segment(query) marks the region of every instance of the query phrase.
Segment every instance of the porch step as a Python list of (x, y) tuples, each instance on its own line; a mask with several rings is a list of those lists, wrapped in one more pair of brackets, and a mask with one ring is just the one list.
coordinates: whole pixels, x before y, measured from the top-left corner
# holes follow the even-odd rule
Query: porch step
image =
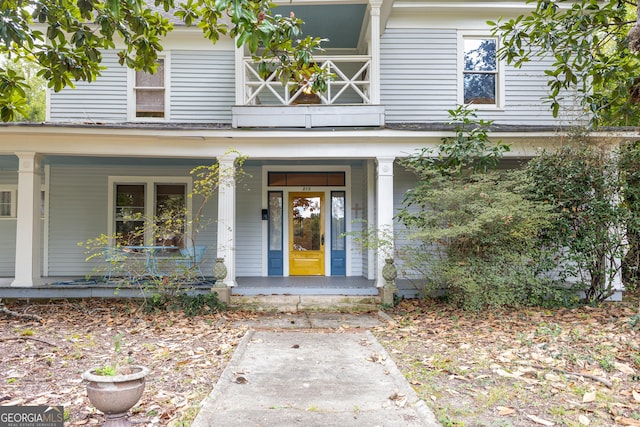
[(230, 307), (239, 309), (272, 312), (292, 312), (315, 311), (360, 312), (378, 311), (381, 303), (381, 298), (377, 295), (360, 295), (356, 296), (342, 295), (231, 295)]

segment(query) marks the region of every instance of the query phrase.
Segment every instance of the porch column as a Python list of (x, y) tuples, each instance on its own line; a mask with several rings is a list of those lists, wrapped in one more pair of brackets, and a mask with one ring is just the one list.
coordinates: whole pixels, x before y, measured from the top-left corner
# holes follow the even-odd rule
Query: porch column
[(386, 284), (382, 274), (382, 269), (385, 264), (385, 258), (393, 257), (394, 251), (393, 207), (393, 164), (396, 157), (377, 157), (377, 187), (376, 205), (377, 215), (376, 227), (379, 244), (377, 249), (376, 282), (377, 287), (382, 288)]
[(236, 199), (235, 170), (235, 161), (237, 156), (232, 154), (226, 154), (218, 159), (219, 165), (218, 211), (217, 236), (217, 257), (222, 257), (228, 272), (224, 282), (225, 285), (229, 287), (236, 286), (236, 273), (235, 269), (236, 263), (235, 259), (236, 253), (235, 231), (236, 227)]
[(41, 155), (33, 152), (16, 153), (19, 162), (17, 199), (16, 240), (15, 267), (15, 276), (11, 286), (17, 286), (28, 287), (40, 284), (41, 280), (40, 261), (41, 244), (40, 219), (41, 165), (40, 166)]
[(380, 9), (383, 2), (382, 0), (369, 0), (370, 24), (370, 34), (371, 38), (369, 47), (371, 60), (370, 79), (370, 103), (376, 105), (380, 104), (380, 21)]
[(244, 51), (244, 45), (239, 46), (238, 48), (237, 43), (233, 42), (236, 45), (235, 50), (235, 83), (236, 81), (235, 90), (235, 105), (244, 105), (245, 95), (245, 86)]

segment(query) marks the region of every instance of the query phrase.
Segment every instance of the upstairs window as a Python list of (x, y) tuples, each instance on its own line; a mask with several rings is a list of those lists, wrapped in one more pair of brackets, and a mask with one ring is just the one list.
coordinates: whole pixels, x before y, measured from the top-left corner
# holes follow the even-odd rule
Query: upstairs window
[(498, 39), (490, 37), (471, 37), (463, 36), (461, 40), (461, 50), (462, 56), (460, 60), (462, 69), (461, 82), (462, 89), (459, 98), (459, 103), (496, 107), (501, 106), (500, 97), (501, 93), (500, 86), (500, 65), (497, 57)]
[(167, 83), (168, 81), (167, 58), (159, 58), (155, 74), (150, 73), (143, 71), (132, 71), (132, 86), (130, 108), (130, 119), (135, 120), (168, 120), (168, 92)]

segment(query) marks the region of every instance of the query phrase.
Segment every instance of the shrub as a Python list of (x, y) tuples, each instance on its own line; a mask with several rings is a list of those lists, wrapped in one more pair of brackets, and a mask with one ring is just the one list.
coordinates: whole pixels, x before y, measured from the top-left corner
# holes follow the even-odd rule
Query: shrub
[(466, 309), (479, 310), (485, 307), (540, 304), (557, 300), (558, 292), (551, 280), (540, 274), (544, 267), (541, 263), (545, 258), (538, 240), (540, 230), (549, 226), (552, 216), (548, 207), (527, 199), (530, 183), (528, 176), (521, 171), (515, 170), (465, 176), (448, 176), (432, 177), (429, 187), (422, 187), (422, 191), (409, 193), (406, 208), (397, 216), (408, 229), (412, 240), (419, 242), (418, 248), (409, 248), (403, 252), (404, 266), (411, 272), (419, 272), (425, 291), (431, 293), (444, 290), (452, 302)]
[(531, 199), (548, 204), (557, 215), (552, 225), (546, 229), (541, 242), (555, 253), (558, 265), (557, 274), (562, 281), (575, 283), (576, 288), (583, 290), (586, 303), (594, 304), (607, 298), (614, 294), (613, 283), (615, 277), (620, 271), (620, 261), (624, 256), (626, 245), (624, 231), (630, 217), (630, 211), (619, 199), (621, 183), (615, 156), (608, 149), (588, 144), (586, 139), (578, 134), (566, 145), (553, 152), (544, 152), (528, 164), (527, 170), (534, 183)]

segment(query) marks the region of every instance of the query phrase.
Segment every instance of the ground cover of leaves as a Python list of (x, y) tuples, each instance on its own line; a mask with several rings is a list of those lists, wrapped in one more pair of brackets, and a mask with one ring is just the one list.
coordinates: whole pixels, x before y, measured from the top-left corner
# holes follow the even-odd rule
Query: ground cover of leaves
[(374, 332), (422, 399), (433, 409), (437, 419), (446, 426), (640, 426), (640, 321), (637, 298), (623, 303), (607, 303), (598, 308), (584, 307), (573, 309), (524, 309), (474, 314), (460, 312), (448, 306), (428, 301), (404, 301), (390, 313), (394, 322)]
[(126, 365), (129, 361), (149, 367), (153, 372), (147, 379), (144, 393), (138, 405), (133, 408), (132, 420), (139, 425), (189, 425), (197, 413), (199, 404), (212, 389), (245, 332), (243, 328), (229, 326), (234, 317), (248, 315), (228, 312), (189, 317), (178, 311), (145, 314), (139, 304), (131, 302), (96, 300), (85, 300), (72, 302), (53, 302), (46, 304), (7, 304), (7, 308), (22, 314), (30, 314), (42, 317), (42, 322), (0, 317), (0, 405), (63, 405), (70, 426), (103, 424), (105, 418), (90, 405), (81, 376), (85, 370), (112, 364), (115, 356), (114, 338), (121, 334), (119, 364)]
[[(420, 396), (428, 403), (443, 426), (640, 426), (640, 320), (637, 297), (626, 302), (573, 309), (526, 309), (465, 313), (434, 301), (406, 301), (386, 312), (388, 320), (372, 330)], [(114, 337), (121, 335), (122, 357), (152, 368), (142, 400), (132, 410), (134, 423), (147, 426), (189, 426), (197, 413), (199, 404), (214, 386), (247, 328), (243, 323), (259, 324), (261, 315), (253, 312), (223, 311), (188, 318), (180, 311), (145, 314), (136, 302), (95, 300), (59, 301), (43, 304), (7, 303), (7, 307), (19, 313), (39, 315), (43, 322), (0, 316), (0, 405), (64, 405), (70, 426), (101, 424), (105, 418), (89, 404), (80, 374), (87, 369), (113, 363)]]

